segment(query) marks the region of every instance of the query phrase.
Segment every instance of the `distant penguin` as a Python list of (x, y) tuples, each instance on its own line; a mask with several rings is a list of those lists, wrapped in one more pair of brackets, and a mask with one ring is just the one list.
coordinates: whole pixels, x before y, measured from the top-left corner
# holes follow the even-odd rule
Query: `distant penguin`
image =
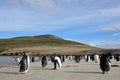
[(19, 63), (20, 62), (20, 58), (17, 56), (18, 57), (14, 57), (16, 62)]
[(96, 63), (100, 62), (99, 61), (99, 55), (95, 54), (94, 57), (95, 64)]
[(96, 60), (94, 58), (95, 54), (91, 54), (93, 55), (90, 55), (92, 61)]
[(61, 57), (63, 57), (62, 60), (64, 63), (66, 59), (64, 55)]
[(57, 56), (54, 57), (56, 67), (54, 68), (56, 69), (61, 68), (62, 64), (61, 63), (61, 59)]
[(41, 61), (42, 67), (45, 67), (47, 64), (47, 60), (46, 56), (43, 56)]
[(111, 67), (111, 61), (110, 63), (111, 55), (107, 54), (102, 54), (100, 58), (100, 67), (103, 73), (104, 74), (109, 72)]
[(63, 55), (58, 56), (60, 57), (62, 63), (65, 62), (65, 56)]
[(35, 62), (35, 56), (32, 56), (31, 59), (32, 62)]
[(78, 55), (73, 56), (75, 57), (75, 62), (78, 63), (80, 62), (80, 56)]
[(68, 58), (71, 62), (73, 60), (73, 56), (68, 56)]
[(30, 58), (28, 54), (29, 53), (24, 52), (24, 54), (19, 64), (17, 65), (20, 65), (20, 69), (19, 72), (26, 74), (28, 72), (30, 65)]
[(120, 61), (120, 55), (118, 54), (117, 53), (115, 57), (116, 61)]
[(90, 55), (87, 55), (87, 57), (86, 61), (89, 62), (90, 62)]

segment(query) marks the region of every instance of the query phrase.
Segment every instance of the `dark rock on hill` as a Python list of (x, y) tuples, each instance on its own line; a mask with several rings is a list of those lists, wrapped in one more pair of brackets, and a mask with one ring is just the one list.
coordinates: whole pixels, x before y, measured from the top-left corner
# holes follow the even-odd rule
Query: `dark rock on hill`
[(46, 34), (44, 35), (40, 35), (34, 36), (32, 37), (39, 38), (50, 38), (59, 39), (63, 39), (61, 38), (50, 34)]
[(49, 38), (58, 39), (62, 39), (62, 38), (49, 34), (44, 34), (46, 35), (42, 35), (32, 36), (26, 36), (14, 37), (15, 38)]

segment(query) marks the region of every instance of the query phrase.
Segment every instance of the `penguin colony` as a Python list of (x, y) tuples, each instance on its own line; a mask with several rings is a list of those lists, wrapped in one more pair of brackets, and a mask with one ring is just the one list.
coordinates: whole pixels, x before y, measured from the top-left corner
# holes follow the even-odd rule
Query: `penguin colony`
[[(65, 62), (66, 59), (70, 60), (74, 60), (77, 64), (78, 63), (82, 60), (84, 60), (82, 59), (86, 60), (86, 62), (94, 61), (96, 63), (100, 63), (99, 65), (101, 70), (103, 74), (108, 74), (111, 69), (111, 61), (109, 61), (113, 58), (117, 60), (115, 61), (120, 61), (120, 55), (118, 54), (114, 54), (113, 56), (110, 52), (98, 55), (97, 54), (87, 55), (70, 55), (72, 56), (68, 55), (70, 56), (66, 55), (68, 56), (61, 55), (57, 55), (55, 54), (51, 56), (44, 56), (46, 55), (41, 56), (37, 59), (36, 60), (35, 56), (31, 56), (31, 58), (30, 60), (29, 53), (30, 52), (23, 52), (23, 56), (21, 60), (17, 62), (19, 62), (18, 66), (19, 65), (20, 66), (19, 71), (19, 72), (23, 74), (27, 74), (28, 71), (30, 66), (30, 61), (33, 62), (37, 61), (41, 61), (41, 65), (43, 69), (44, 68), (46, 67), (48, 63), (47, 62), (48, 60), (52, 62), (53, 64), (53, 68), (54, 70), (61, 69), (62, 67), (62, 63)], [(16, 59), (18, 59), (17, 57)]]

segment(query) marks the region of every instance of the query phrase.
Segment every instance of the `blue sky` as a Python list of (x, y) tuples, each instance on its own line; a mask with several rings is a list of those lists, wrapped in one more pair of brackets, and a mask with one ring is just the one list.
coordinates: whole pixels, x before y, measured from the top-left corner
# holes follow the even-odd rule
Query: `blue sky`
[(0, 0), (0, 38), (8, 38), (20, 36), (30, 36), (46, 34), (52, 34), (58, 36), (62, 38), (76, 41), (102, 48), (120, 48), (120, 0)]

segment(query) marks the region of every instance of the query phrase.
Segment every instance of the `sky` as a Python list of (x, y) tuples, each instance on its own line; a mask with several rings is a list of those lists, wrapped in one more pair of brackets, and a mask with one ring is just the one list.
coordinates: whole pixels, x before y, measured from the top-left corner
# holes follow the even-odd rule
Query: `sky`
[(31, 36), (47, 34), (51, 34), (62, 38), (65, 39), (71, 40), (87, 44), (101, 48), (120, 48), (120, 0), (0, 0), (0, 39), (7, 38), (17, 37), (22, 36)]

